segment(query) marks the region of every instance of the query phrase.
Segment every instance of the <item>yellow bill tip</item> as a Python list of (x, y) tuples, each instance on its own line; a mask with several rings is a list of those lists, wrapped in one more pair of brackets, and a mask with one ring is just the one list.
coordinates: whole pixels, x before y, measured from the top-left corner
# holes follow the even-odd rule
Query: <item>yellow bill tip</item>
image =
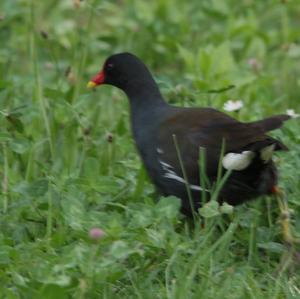
[(87, 88), (94, 88), (97, 84), (94, 82), (93, 81), (89, 81), (87, 85)]

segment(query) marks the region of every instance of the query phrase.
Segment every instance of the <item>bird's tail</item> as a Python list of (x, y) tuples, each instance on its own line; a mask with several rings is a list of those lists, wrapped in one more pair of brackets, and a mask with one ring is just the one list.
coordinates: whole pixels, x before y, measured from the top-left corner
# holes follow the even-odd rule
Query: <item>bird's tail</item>
[(285, 121), (289, 120), (291, 117), (288, 115), (287, 115), (281, 114), (283, 115), (278, 115), (274, 116), (258, 121), (252, 122), (252, 124), (259, 127), (265, 131), (263, 132), (267, 132), (273, 130), (274, 130), (281, 127)]

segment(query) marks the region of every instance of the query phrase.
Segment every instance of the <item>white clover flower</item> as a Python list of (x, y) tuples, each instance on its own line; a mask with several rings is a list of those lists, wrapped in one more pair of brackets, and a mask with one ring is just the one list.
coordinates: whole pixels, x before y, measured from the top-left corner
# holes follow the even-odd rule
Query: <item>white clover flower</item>
[(290, 116), (292, 118), (296, 118), (300, 116), (300, 114), (298, 114), (293, 110), (295, 109), (287, 109), (286, 112), (286, 114)]
[(225, 102), (223, 107), (225, 111), (231, 112), (232, 111), (239, 111), (243, 106), (243, 101), (239, 100), (233, 101), (235, 100), (227, 100), (229, 101)]

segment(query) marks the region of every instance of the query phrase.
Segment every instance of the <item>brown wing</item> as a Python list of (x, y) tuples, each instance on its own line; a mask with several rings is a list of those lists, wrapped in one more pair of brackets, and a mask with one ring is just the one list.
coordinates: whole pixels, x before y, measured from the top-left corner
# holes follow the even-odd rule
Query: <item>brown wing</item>
[[(256, 122), (250, 123), (243, 123), (238, 121), (219, 111), (209, 108), (196, 109), (193, 108), (181, 110), (161, 124), (158, 143), (161, 150), (160, 159), (172, 166), (177, 174), (182, 174), (174, 143), (173, 136), (174, 135), (179, 145), (180, 154), (189, 178), (197, 177), (199, 166), (197, 162), (199, 159), (199, 147), (205, 148), (207, 171), (208, 176), (213, 176), (216, 172), (220, 155), (223, 139), (225, 143), (225, 152), (240, 152), (246, 149), (247, 146), (260, 144), (259, 148), (263, 147), (268, 139), (268, 144), (273, 143), (275, 140), (265, 135), (267, 131), (275, 129), (281, 126), (283, 122), (290, 117), (283, 115), (276, 116)], [(278, 141), (278, 148), (281, 144), (283, 150), (284, 146)], [(194, 184), (200, 182), (190, 182)]]

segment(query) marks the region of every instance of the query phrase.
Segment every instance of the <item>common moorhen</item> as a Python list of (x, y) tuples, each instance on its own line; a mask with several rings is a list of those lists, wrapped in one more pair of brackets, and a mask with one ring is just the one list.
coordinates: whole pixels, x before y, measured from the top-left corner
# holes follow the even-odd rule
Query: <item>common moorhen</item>
[[(109, 84), (117, 87), (124, 91), (128, 97), (130, 102), (132, 131), (138, 150), (150, 177), (160, 192), (164, 195), (174, 195), (181, 199), (183, 212), (189, 214), (193, 209), (197, 209), (201, 203), (201, 193), (206, 192), (210, 196), (210, 189), (199, 182), (205, 178), (200, 178), (199, 161), (199, 148), (205, 149), (205, 167), (206, 179), (212, 184), (217, 181), (219, 162), (223, 173), (230, 169), (229, 177), (219, 192), (218, 198), (220, 202), (226, 201), (230, 204), (235, 205), (262, 195), (270, 194), (276, 189), (277, 181), (277, 171), (272, 158), (273, 152), (279, 150), (287, 150), (286, 146), (278, 140), (266, 135), (267, 132), (281, 127), (284, 121), (289, 119), (289, 115), (278, 115), (254, 122), (243, 123), (221, 112), (211, 108), (181, 108), (172, 106), (166, 103), (156, 83), (147, 67), (138, 57), (129, 53), (120, 53), (109, 57), (104, 64), (103, 69), (88, 84), (88, 88), (103, 84)], [(190, 205), (191, 201), (194, 206)]]

